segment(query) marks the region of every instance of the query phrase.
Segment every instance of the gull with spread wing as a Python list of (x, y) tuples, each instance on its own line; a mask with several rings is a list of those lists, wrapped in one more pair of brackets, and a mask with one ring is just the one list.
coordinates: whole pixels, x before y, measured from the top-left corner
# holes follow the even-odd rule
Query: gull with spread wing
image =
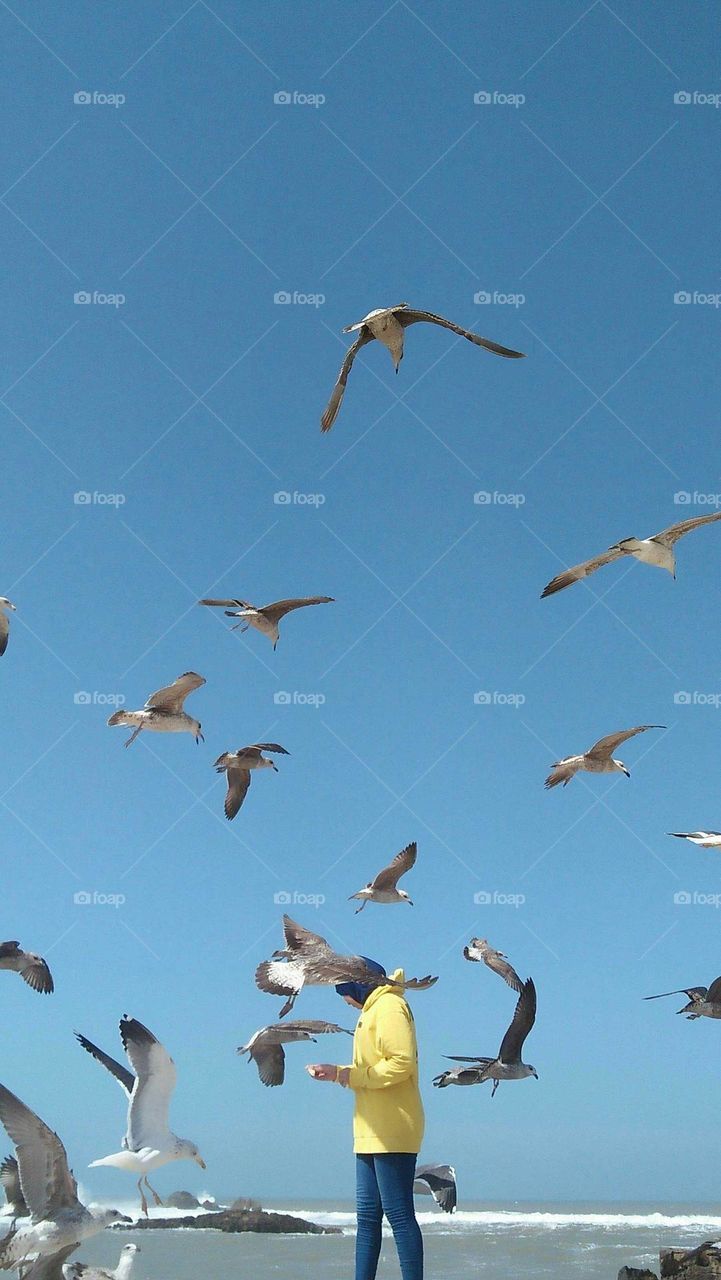
[(328, 405), (321, 419), (321, 428), (324, 433), (331, 429), (339, 412), (349, 374), (356, 356), (362, 347), (376, 338), (389, 350), (397, 374), (404, 351), (404, 335), (406, 327), (417, 322), (426, 322), (440, 326), (497, 355), (514, 359), (523, 357), (524, 353), (501, 346), (436, 314), (423, 310), (413, 309), (405, 302), (392, 307), (373, 310), (360, 321), (344, 328), (345, 333), (358, 332), (358, 336), (347, 351)]
[(244, 747), (235, 752), (225, 752), (215, 760), (214, 767), (218, 773), (226, 772), (227, 790), (224, 806), (224, 812), (229, 821), (236, 816), (244, 801), (251, 781), (251, 771), (270, 768), (279, 772), (273, 760), (262, 756), (262, 750), (288, 755), (288, 751), (278, 744), (262, 743)]
[(354, 1034), (336, 1024), (323, 1021), (309, 1020), (295, 1020), (280, 1024), (273, 1024), (262, 1028), (255, 1032), (247, 1044), (238, 1048), (238, 1054), (248, 1054), (248, 1062), (255, 1061), (261, 1082), (268, 1087), (283, 1085), (285, 1074), (285, 1053), (283, 1047), (285, 1043), (304, 1041), (316, 1042), (317, 1036), (321, 1034), (339, 1033)]
[(686, 1014), (690, 1021), (703, 1016), (714, 1019), (721, 1019), (721, 977), (717, 977), (708, 989), (702, 986), (680, 989), (643, 998), (647, 1001), (677, 994), (686, 994), (689, 998), (689, 1003), (676, 1013)]
[(483, 963), (502, 978), (514, 991), (521, 993), (524, 984), (508, 960), (505, 954), (491, 947), (486, 939), (472, 938), (470, 942), (462, 951), (467, 961)]
[(432, 1081), (435, 1086), (441, 1088), (451, 1085), (471, 1085), (493, 1080), (492, 1098), (500, 1082), (527, 1078), (532, 1076), (538, 1079), (535, 1067), (522, 1063), (523, 1044), (534, 1024), (536, 1015), (536, 990), (531, 977), (523, 985), (511, 1023), (503, 1038), (498, 1055), (495, 1059), (478, 1057), (474, 1058), (455, 1055), (446, 1055), (454, 1061), (472, 1064), (466, 1067), (451, 1069), (442, 1073)]
[(7, 941), (0, 944), (0, 970), (8, 970), (17, 972), (30, 987), (37, 992), (48, 994), (54, 992), (54, 982), (49, 968), (45, 960), (39, 955), (22, 950), (17, 941)]
[(369, 901), (381, 904), (388, 904), (406, 901), (410, 906), (414, 905), (406, 891), (397, 888), (397, 880), (415, 865), (417, 853), (417, 843), (413, 841), (394, 857), (390, 864), (378, 873), (373, 881), (364, 888), (350, 896), (349, 900), (361, 899), (361, 905), (354, 914), (360, 913)]
[(107, 721), (109, 726), (121, 725), (133, 728), (133, 733), (124, 745), (128, 748), (143, 730), (159, 732), (190, 732), (195, 736), (196, 742), (204, 741), (200, 722), (184, 712), (184, 702), (189, 694), (206, 683), (205, 678), (193, 672), (186, 672), (167, 687), (162, 688), (150, 696), (142, 709), (135, 711), (118, 710)]
[(274, 651), (277, 646), (279, 635), (279, 622), (288, 613), (297, 609), (315, 605), (334, 602), (334, 598), (322, 596), (286, 599), (258, 607), (243, 599), (221, 599), (207, 598), (200, 600), (198, 604), (214, 607), (224, 607), (227, 616), (241, 619), (231, 630), (240, 629), (243, 633), (251, 626), (272, 640)]
[(447, 1213), (451, 1213), (455, 1210), (457, 1202), (457, 1184), (455, 1168), (447, 1164), (426, 1164), (416, 1167), (413, 1189), (415, 1194), (430, 1194), (442, 1210)]
[(703, 848), (716, 848), (721, 846), (721, 833), (712, 831), (697, 831), (685, 833), (667, 833), (676, 838), (682, 838), (690, 841)]
[(546, 779), (544, 784), (547, 789), (553, 788), (561, 783), (566, 786), (577, 772), (606, 773), (621, 772), (630, 778), (630, 771), (621, 760), (613, 758), (611, 753), (623, 742), (642, 732), (652, 729), (666, 727), (661, 725), (642, 725), (603, 737), (584, 753), (568, 757), (554, 763), (551, 772)]

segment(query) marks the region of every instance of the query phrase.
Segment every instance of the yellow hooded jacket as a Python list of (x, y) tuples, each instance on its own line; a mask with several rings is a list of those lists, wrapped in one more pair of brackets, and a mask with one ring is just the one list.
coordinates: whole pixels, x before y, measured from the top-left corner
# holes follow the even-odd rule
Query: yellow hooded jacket
[[(374, 989), (366, 1000), (354, 1033), (353, 1056), (348, 1082), (355, 1095), (354, 1124), (354, 1151), (358, 1154), (419, 1153), (424, 1131), (424, 1115), (418, 1080), (418, 1055), (413, 1015), (400, 989), (387, 985)], [(403, 982), (404, 970), (398, 968), (390, 977)]]

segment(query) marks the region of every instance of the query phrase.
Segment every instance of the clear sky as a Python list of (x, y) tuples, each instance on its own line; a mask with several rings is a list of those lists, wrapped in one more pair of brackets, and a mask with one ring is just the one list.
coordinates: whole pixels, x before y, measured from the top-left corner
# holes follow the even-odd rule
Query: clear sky
[[(424, 1157), (454, 1162), (467, 1197), (714, 1197), (721, 1026), (676, 1018), (674, 1001), (642, 1004), (642, 995), (714, 979), (721, 967), (718, 857), (664, 833), (720, 825), (721, 674), (715, 616), (721, 533), (712, 525), (678, 544), (679, 578), (630, 562), (543, 602), (538, 594), (552, 575), (627, 535), (646, 536), (720, 501), (718, 357), (718, 152), (717, 5), (423, 0), (352, 4), (158, 0), (133, 5), (17, 0), (0, 8), (5, 57), (3, 161), (2, 591), (18, 605), (1, 671), (3, 935), (47, 955), (58, 987), (51, 1000), (4, 976), (0, 1078), (60, 1131), (82, 1181), (96, 1196), (130, 1195), (129, 1176), (84, 1166), (119, 1147), (125, 1114), (117, 1088), (72, 1040), (74, 1027), (114, 1052), (124, 1011), (144, 1020), (169, 1047), (180, 1070), (172, 1127), (197, 1141), (209, 1167), (163, 1170), (158, 1188), (299, 1197), (352, 1194), (350, 1097), (307, 1078), (304, 1062), (347, 1058), (347, 1043), (291, 1047), (285, 1088), (267, 1091), (233, 1050), (280, 1008), (253, 986), (254, 967), (281, 943), (279, 894), (291, 894), (290, 913), (343, 948), (441, 979), (415, 1000), (428, 1127)], [(538, 985), (538, 1021), (525, 1049), (541, 1078), (490, 1090), (432, 1090), (445, 1053), (495, 1053), (513, 1010), (514, 994), (460, 952), (472, 934), (486, 936)], [(400, 299), (441, 313), (529, 356), (504, 362), (432, 326), (413, 327), (398, 377), (378, 343), (360, 354), (335, 429), (323, 438), (318, 423), (346, 347), (341, 327)], [(105, 727), (113, 696), (132, 706), (188, 668), (208, 678), (189, 704), (207, 738), (145, 736), (124, 752), (125, 731)], [(616, 729), (648, 722), (669, 726), (624, 746), (632, 778), (583, 778), (548, 794), (542, 784), (551, 762)], [(266, 601), (318, 592), (338, 602), (285, 619), (277, 652), (255, 631), (243, 637), (194, 601), (207, 593)], [(219, 752), (261, 739), (286, 746), (279, 773), (257, 774), (240, 817), (228, 825), (212, 763)], [(356, 917), (347, 898), (412, 838), (420, 851), (407, 885), (416, 907), (369, 907)], [(304, 993), (299, 1015), (349, 1018), (332, 990)]]

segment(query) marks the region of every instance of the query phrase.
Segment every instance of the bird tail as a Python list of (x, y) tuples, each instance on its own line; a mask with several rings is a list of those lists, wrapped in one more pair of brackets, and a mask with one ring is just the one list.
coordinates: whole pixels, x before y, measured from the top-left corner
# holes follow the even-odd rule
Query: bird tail
[(17, 1232), (13, 1227), (0, 1241), (0, 1269), (5, 1270), (15, 1269), (25, 1256), (25, 1249), (21, 1240), (17, 1240)]
[(128, 713), (122, 710), (118, 710), (110, 716), (107, 722), (108, 726), (114, 726), (121, 725), (129, 727), (133, 725), (133, 721), (128, 718)]

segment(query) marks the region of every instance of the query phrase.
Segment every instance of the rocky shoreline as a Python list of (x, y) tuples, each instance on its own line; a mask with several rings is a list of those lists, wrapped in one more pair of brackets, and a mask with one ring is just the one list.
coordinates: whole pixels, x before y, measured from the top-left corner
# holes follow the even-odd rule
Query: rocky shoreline
[(138, 1219), (129, 1230), (165, 1230), (180, 1229), (216, 1230), (230, 1233), (251, 1232), (273, 1234), (342, 1234), (341, 1228), (323, 1226), (292, 1215), (257, 1209), (220, 1209), (216, 1211), (179, 1217)]

